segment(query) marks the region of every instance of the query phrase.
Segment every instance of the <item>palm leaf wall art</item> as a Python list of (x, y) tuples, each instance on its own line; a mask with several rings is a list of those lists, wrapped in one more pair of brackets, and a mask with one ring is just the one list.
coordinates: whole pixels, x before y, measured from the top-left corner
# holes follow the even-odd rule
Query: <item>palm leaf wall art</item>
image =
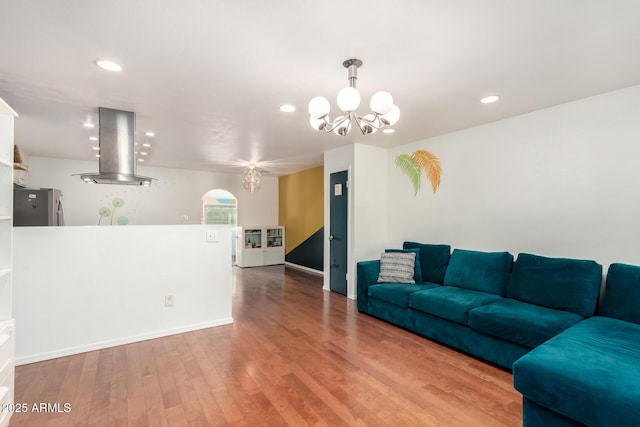
[(398, 155), (395, 160), (396, 167), (408, 177), (414, 188), (414, 195), (416, 195), (421, 187), (421, 176), (423, 171), (431, 184), (434, 195), (440, 186), (442, 169), (439, 158), (432, 153), (426, 150), (417, 150), (410, 155), (406, 154)]
[(442, 170), (441, 164), (439, 158), (430, 152), (425, 150), (417, 150), (410, 156), (418, 165), (421, 170), (424, 171), (427, 178), (431, 183), (433, 192), (435, 194), (440, 185), (440, 182)]
[(414, 161), (410, 155), (406, 154), (401, 154), (396, 157), (395, 162), (396, 166), (408, 177), (413, 186), (414, 190), (414, 195), (418, 195), (417, 194), (421, 186), (421, 170), (418, 164)]

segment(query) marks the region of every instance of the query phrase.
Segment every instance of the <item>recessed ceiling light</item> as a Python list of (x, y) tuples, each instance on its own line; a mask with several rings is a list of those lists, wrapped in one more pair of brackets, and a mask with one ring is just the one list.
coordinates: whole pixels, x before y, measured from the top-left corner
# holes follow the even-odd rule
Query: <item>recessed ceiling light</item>
[(98, 141), (98, 137), (94, 136), (92, 136), (88, 138), (90, 139), (88, 140), (94, 141)]
[(110, 60), (102, 59), (97, 59), (95, 62), (96, 65), (105, 70), (116, 72), (122, 71), (122, 66)]
[(395, 129), (384, 129), (382, 132), (386, 134), (391, 134), (395, 132)]
[(148, 155), (148, 153), (146, 152), (140, 152), (140, 154), (144, 156)]
[(136, 159), (139, 161), (137, 162), (144, 162), (144, 159), (140, 158)]
[(287, 113), (294, 112), (296, 109), (296, 107), (290, 104), (282, 104), (284, 105), (280, 106), (280, 110)]
[(97, 151), (101, 149), (99, 148), (101, 147), (95, 146), (93, 147), (92, 148), (92, 149)]
[(95, 157), (100, 158), (100, 154), (96, 154)]
[(84, 127), (89, 128), (95, 128), (95, 124), (88, 122), (84, 122), (83, 125)]
[(495, 95), (489, 95), (491, 96), (487, 96), (481, 99), (480, 102), (485, 104), (490, 103), (492, 103), (497, 101), (501, 98), (499, 96)]
[(151, 144), (149, 143), (143, 143), (143, 145), (142, 143), (143, 147), (147, 147), (147, 148), (151, 147)]
[(149, 137), (154, 137), (155, 135), (155, 133), (150, 131), (149, 131), (144, 134)]

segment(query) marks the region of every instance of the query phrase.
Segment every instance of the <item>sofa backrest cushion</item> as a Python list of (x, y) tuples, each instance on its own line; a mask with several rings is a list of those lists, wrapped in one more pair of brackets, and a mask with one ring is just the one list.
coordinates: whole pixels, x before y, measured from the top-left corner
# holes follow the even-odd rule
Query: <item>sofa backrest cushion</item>
[(640, 266), (629, 265), (619, 263), (615, 263), (610, 265), (607, 276), (603, 299), (599, 311), (600, 315), (640, 324)]
[(449, 245), (437, 244), (421, 244), (421, 243), (406, 241), (403, 245), (403, 249), (420, 248), (420, 260), (422, 271), (422, 275), (423, 281), (440, 284), (443, 284), (445, 274), (450, 256), (451, 248)]
[(507, 291), (507, 296), (525, 302), (547, 307), (576, 313), (584, 317), (588, 317), (594, 314), (602, 279), (602, 266), (594, 261), (562, 258), (551, 258), (525, 253), (521, 253), (514, 264)]
[(510, 273), (512, 268), (513, 260), (513, 255), (507, 252), (485, 252), (459, 249), (455, 249), (451, 255), (444, 279), (444, 285), (449, 286), (454, 286), (493, 294), (501, 296), (505, 295)]

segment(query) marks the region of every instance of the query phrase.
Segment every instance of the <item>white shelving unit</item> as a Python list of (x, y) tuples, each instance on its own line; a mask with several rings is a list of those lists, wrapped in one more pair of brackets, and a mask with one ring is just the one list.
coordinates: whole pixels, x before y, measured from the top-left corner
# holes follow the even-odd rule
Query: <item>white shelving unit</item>
[(249, 267), (269, 265), (284, 264), (284, 242), (285, 234), (284, 227), (280, 226), (258, 226), (254, 227), (237, 227), (238, 243), (236, 247), (236, 262), (239, 267)]
[[(0, 98), (0, 404), (2, 408), (14, 402), (14, 391), (15, 351), (14, 321), (12, 317), (12, 272), (13, 184), (13, 161), (14, 139), (13, 122), (17, 115), (5, 101)], [(8, 426), (12, 412), (0, 412), (0, 427)]]

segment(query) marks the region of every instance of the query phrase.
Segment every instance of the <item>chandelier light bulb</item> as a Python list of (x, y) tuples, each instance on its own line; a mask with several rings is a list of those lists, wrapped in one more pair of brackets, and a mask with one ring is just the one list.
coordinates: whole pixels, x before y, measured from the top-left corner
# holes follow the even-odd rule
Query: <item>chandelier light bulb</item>
[(321, 96), (316, 96), (309, 102), (308, 109), (310, 116), (315, 119), (319, 119), (327, 115), (330, 111), (330, 106), (329, 101), (325, 98)]
[(400, 117), (400, 112), (399, 108), (395, 105), (393, 105), (390, 111), (386, 114), (382, 116), (382, 119), (388, 123), (388, 125), (392, 126), (396, 123), (397, 123)]
[(310, 117), (309, 121), (312, 127), (316, 130), (321, 130), (323, 126), (324, 128), (325, 123), (324, 119), (316, 119), (312, 117)]
[(360, 95), (356, 88), (350, 87), (346, 87), (341, 89), (337, 96), (337, 102), (338, 106), (342, 111), (347, 112), (355, 111), (359, 107), (360, 103)]
[(389, 113), (389, 112), (394, 105), (392, 95), (385, 91), (379, 91), (374, 94), (371, 98), (370, 105), (371, 110), (375, 113), (382, 115)]

